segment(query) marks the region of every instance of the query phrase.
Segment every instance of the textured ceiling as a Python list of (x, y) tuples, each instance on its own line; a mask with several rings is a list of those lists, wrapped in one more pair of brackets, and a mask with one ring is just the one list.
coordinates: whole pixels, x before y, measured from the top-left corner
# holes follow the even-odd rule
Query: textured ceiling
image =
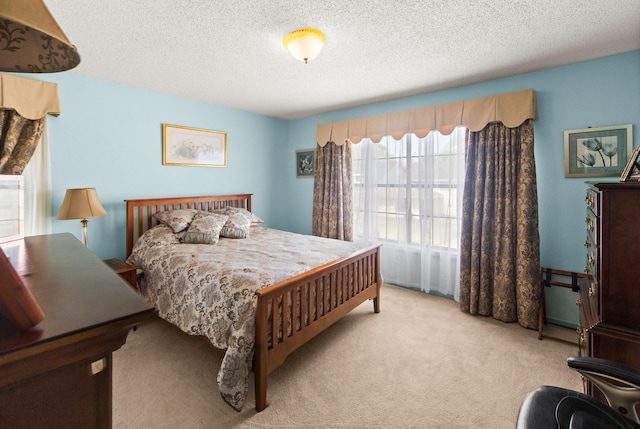
[[(356, 0), (67, 0), (44, 0), (68, 37), (80, 52), (81, 62), (73, 73), (286, 119), (293, 119), (333, 110), (499, 78), (633, 50), (640, 49), (640, 0)], [(319, 56), (307, 65), (294, 59), (282, 46), (282, 39), (288, 32), (305, 27), (317, 27), (325, 33), (327, 42)]]

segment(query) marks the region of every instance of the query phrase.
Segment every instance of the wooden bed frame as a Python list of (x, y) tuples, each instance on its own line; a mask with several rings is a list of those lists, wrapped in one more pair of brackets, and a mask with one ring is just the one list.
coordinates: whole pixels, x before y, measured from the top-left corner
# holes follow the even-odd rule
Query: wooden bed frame
[[(380, 312), (380, 289), (382, 282), (380, 274), (379, 244), (359, 251), (347, 257), (341, 258), (286, 280), (257, 291), (256, 333), (253, 366), (255, 381), (255, 391), (256, 411), (262, 411), (266, 406), (267, 375), (283, 363), (289, 354), (323, 331), (363, 302), (372, 298), (375, 313)], [(152, 214), (162, 211), (184, 208), (191, 208), (207, 211), (228, 206), (244, 208), (251, 211), (251, 194), (235, 194), (235, 195), (159, 198), (126, 200), (126, 257), (131, 254), (135, 241), (148, 229), (158, 224)], [(283, 335), (274, 335), (270, 342), (269, 327), (274, 334), (282, 331)], [(290, 304), (300, 302), (300, 306)]]

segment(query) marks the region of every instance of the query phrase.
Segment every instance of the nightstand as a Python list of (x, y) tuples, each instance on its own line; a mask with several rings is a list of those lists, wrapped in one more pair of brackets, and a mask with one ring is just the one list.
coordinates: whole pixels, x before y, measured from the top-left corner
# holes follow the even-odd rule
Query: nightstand
[(108, 259), (103, 261), (105, 263), (125, 280), (127, 281), (134, 290), (137, 290), (137, 278), (136, 267), (116, 258)]

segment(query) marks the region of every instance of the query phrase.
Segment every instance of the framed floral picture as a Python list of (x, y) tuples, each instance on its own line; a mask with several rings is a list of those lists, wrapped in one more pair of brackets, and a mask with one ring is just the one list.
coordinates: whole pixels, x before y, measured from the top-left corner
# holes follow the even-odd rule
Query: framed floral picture
[(296, 151), (296, 178), (314, 177), (315, 168), (314, 149), (308, 150), (302, 150)]
[(226, 167), (226, 132), (202, 129), (168, 124), (162, 124), (163, 146), (163, 157), (162, 161), (163, 165), (186, 166), (195, 166)]
[(565, 177), (591, 177), (620, 176), (627, 163), (632, 151), (632, 125), (614, 126), (568, 130), (564, 131), (565, 155)]

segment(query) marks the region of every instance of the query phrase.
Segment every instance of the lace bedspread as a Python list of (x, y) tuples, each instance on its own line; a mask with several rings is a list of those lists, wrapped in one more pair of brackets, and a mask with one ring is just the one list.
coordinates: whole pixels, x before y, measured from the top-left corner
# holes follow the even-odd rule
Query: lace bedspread
[(276, 283), (341, 257), (348, 256), (359, 249), (353, 243), (287, 232), (261, 227), (251, 227), (250, 237), (245, 239), (221, 238), (217, 245), (179, 243), (183, 233), (173, 233), (171, 229), (161, 224), (144, 233), (137, 242), (127, 262), (143, 270), (144, 274), (139, 286), (143, 298), (158, 310), (159, 316), (190, 334), (206, 336), (215, 347), (226, 350), (217, 378), (219, 389), (224, 400), (237, 410), (241, 410), (247, 396), (255, 339), (256, 290)]

